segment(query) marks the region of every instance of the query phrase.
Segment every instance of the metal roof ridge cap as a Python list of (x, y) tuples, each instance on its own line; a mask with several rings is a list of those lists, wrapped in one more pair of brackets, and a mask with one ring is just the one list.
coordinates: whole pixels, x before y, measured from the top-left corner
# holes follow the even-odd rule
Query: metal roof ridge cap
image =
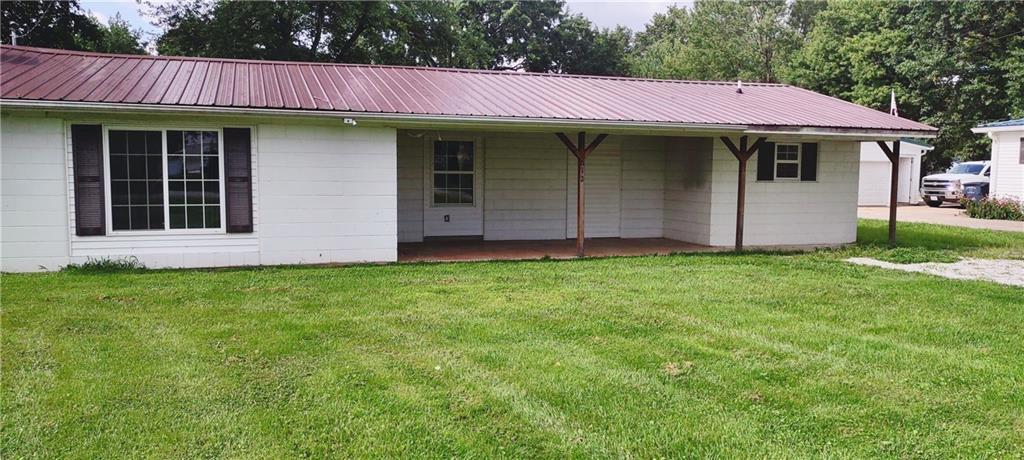
[[(58, 55), (62, 54), (95, 57), (124, 57), (159, 60), (201, 61), (228, 63), (251, 63), (306, 65), (324, 65), (329, 66), (407, 69), (425, 71), (515, 76), (530, 76), (556, 78), (633, 81), (718, 86), (734, 86), (737, 82), (720, 80), (684, 80), (637, 77), (529, 72), (515, 72), (487, 69), (475, 69), (440, 67), (328, 62), (224, 58), (196, 56), (183, 56), (111, 53), (36, 47), (17, 45), (0, 44), (0, 48), (35, 52)], [(745, 82), (744, 86), (769, 87), (783, 88), (796, 86), (782, 83)]]

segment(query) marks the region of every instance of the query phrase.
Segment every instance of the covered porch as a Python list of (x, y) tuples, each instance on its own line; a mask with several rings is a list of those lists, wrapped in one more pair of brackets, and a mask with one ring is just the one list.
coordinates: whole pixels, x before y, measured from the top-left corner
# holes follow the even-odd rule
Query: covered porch
[[(398, 130), (398, 261), (500, 260), (658, 254), (751, 248), (807, 248), (842, 245), (856, 241), (858, 164), (861, 139), (817, 134), (722, 135), (718, 133), (623, 133), (479, 131)], [(891, 147), (880, 141), (882, 148), (898, 155), (899, 141)]]

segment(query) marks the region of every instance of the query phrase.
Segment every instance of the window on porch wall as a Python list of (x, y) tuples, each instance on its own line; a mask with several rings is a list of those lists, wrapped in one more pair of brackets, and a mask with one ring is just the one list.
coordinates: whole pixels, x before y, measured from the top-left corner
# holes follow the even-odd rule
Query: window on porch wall
[(800, 144), (776, 144), (776, 154), (775, 179), (800, 179)]
[(474, 146), (472, 141), (435, 141), (433, 159), (433, 205), (474, 205)]

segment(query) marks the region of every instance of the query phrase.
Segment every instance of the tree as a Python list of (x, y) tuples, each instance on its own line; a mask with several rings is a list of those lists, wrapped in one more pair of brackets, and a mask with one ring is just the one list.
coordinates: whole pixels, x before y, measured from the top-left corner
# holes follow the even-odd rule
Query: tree
[(0, 5), (0, 33), (3, 41), (9, 43), (12, 31), (18, 36), (18, 45), (77, 50), (90, 49), (89, 46), (99, 41), (103, 33), (99, 25), (82, 11), (77, 1), (60, 2), (44, 1), (2, 1)]
[(1024, 71), (1024, 3), (965, 0), (954, 2), (935, 3), (922, 1), (900, 2), (863, 1), (833, 3), (816, 18), (807, 43), (787, 67), (786, 78), (797, 85), (882, 110), (888, 109), (890, 91), (896, 91), (901, 116), (919, 120), (940, 128), (935, 151), (925, 157), (925, 171), (941, 170), (953, 159), (968, 160), (988, 157), (987, 140), (970, 132), (970, 128), (982, 122), (1024, 115), (1024, 104), (1021, 99)]
[(63, 2), (51, 1), (5, 1), (0, 3), (2, 18), (0, 25), (4, 39), (9, 39), (11, 32), (17, 33), (19, 45), (116, 53), (145, 54), (144, 45), (141, 40), (141, 31), (132, 29), (129, 24), (118, 15), (111, 19), (106, 26), (84, 12), (76, 1)]
[(149, 5), (158, 18), (157, 23), (166, 30), (156, 41), (156, 47), (159, 54), (230, 58), (297, 60), (312, 58), (310, 50), (300, 44), (300, 35), (304, 26), (310, 21), (311, 5), (305, 2), (282, 1), (278, 2), (222, 2), (210, 5), (199, 0), (186, 3), (172, 3)]
[(148, 5), (166, 32), (156, 42), (160, 54), (221, 57), (435, 66), (545, 72), (582, 72), (602, 74), (623, 74), (630, 35), (626, 29), (598, 30), (582, 16), (566, 15), (562, 1), (505, 1), (497, 2), (474, 0), (455, 2), (299, 2), (295, 1), (247, 2), (194, 0), (190, 3)]
[(815, 18), (829, 6), (827, 0), (795, 0), (791, 5), (787, 22), (788, 26), (794, 30), (800, 37), (806, 37), (813, 28)]
[(127, 54), (146, 54), (145, 43), (141, 38), (142, 32), (138, 29), (133, 29), (129, 23), (120, 16), (120, 14), (116, 14), (112, 19), (111, 17), (106, 26), (99, 24), (101, 34), (96, 43), (91, 46), (91, 50), (110, 53)]
[(789, 10), (784, 0), (730, 2), (698, 0), (692, 9), (672, 7), (667, 13), (655, 16), (648, 28), (637, 36), (636, 48), (631, 57), (631, 72), (637, 76), (707, 80), (737, 80), (775, 82), (779, 80), (779, 72), (798, 43), (797, 34), (786, 24)]

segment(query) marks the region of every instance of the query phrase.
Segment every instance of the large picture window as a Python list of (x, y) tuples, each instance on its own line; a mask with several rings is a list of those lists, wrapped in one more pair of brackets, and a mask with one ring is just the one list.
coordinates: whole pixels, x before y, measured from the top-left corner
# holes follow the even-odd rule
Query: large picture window
[(469, 141), (435, 141), (433, 157), (433, 204), (438, 205), (474, 205), (474, 143)]
[(109, 177), (110, 228), (115, 231), (197, 229), (222, 229), (222, 173), (221, 137), (219, 130), (127, 130), (110, 129), (107, 134)]

